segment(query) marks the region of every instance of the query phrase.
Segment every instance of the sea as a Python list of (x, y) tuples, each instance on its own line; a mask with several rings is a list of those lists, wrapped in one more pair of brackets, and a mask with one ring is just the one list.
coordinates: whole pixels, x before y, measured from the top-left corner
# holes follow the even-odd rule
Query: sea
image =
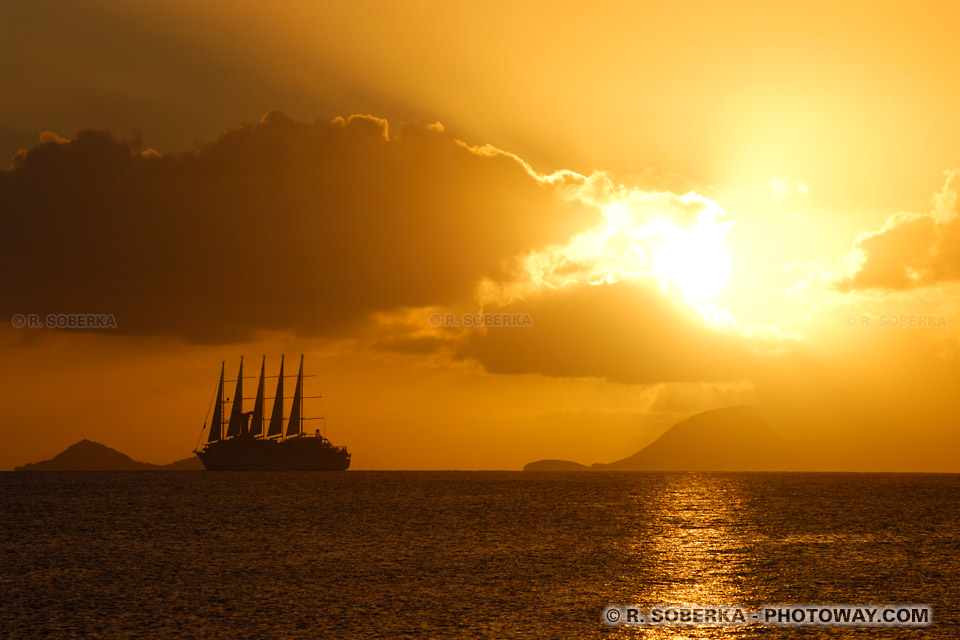
[[(9, 472), (0, 474), (0, 638), (300, 639), (651, 638), (960, 638), (960, 475), (782, 473), (397, 472), (351, 471), (339, 473), (85, 472)], [(684, 624), (679, 617), (722, 608), (754, 612), (797, 607), (929, 607), (930, 618), (923, 626), (803, 626), (784, 623)], [(643, 624), (624, 623), (629, 609), (643, 613)]]

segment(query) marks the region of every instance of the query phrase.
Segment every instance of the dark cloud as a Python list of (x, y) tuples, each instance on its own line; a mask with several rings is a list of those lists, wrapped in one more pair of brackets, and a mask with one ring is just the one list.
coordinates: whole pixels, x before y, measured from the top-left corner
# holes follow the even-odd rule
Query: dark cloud
[(471, 298), (480, 277), (503, 278), (510, 258), (564, 239), (596, 222), (597, 212), (569, 201), (507, 154), (474, 152), (438, 128), (410, 124), (391, 131), (385, 121), (363, 115), (329, 122), (301, 123), (273, 111), (256, 124), (230, 131), (199, 151), (163, 156), (98, 131), (80, 131), (70, 142), (48, 135), (40, 145), (15, 157), (10, 169), (0, 172), (0, 209), (4, 230), (0, 243), (0, 313), (87, 312), (114, 313), (121, 333), (173, 335), (200, 342), (243, 341), (261, 331), (291, 331), (308, 336), (341, 334), (371, 313), (383, 309), (449, 304)]
[(529, 314), (532, 326), (488, 328), (482, 333), (472, 333), (458, 355), (478, 360), (490, 373), (511, 374), (534, 373), (557, 377), (596, 377), (624, 383), (645, 384), (670, 382), (729, 381), (744, 378), (754, 369), (763, 341), (754, 339), (750, 344), (736, 333), (715, 330), (707, 326), (699, 312), (665, 294), (656, 283), (621, 282), (616, 284), (573, 286), (536, 296), (495, 309), (496, 313)]

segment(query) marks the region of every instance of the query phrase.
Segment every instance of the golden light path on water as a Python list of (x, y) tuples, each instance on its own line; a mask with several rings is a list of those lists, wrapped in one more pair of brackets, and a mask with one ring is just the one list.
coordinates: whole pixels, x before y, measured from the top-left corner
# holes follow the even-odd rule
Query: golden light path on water
[[(663, 479), (663, 492), (654, 504), (648, 504), (638, 510), (637, 517), (647, 519), (646, 535), (635, 537), (630, 547), (638, 562), (649, 565), (652, 570), (637, 584), (632, 603), (647, 609), (659, 606), (708, 608), (712, 606), (742, 606), (750, 610), (763, 601), (761, 585), (752, 577), (751, 566), (758, 561), (755, 542), (760, 538), (759, 532), (749, 518), (750, 509), (745, 507), (739, 481), (733, 478), (717, 474), (667, 474)], [(762, 630), (754, 626), (673, 626), (619, 627), (617, 637), (671, 638), (712, 637), (735, 638), (751, 636)]]

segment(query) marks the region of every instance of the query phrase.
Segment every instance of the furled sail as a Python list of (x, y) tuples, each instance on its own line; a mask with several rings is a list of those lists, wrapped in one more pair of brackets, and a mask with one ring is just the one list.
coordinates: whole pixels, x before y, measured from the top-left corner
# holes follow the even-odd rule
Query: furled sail
[(263, 415), (264, 397), (265, 356), (264, 355), (262, 363), (258, 386), (254, 408), (250, 428), (251, 435), (256, 436), (260, 436), (263, 431), (263, 425), (264, 419)]
[(294, 397), (286, 434), (288, 436), (296, 435), (302, 432), (302, 419), (301, 410), (302, 404), (303, 364), (303, 357), (301, 354), (301, 360)]
[(241, 431), (241, 425), (243, 421), (242, 410), (243, 357), (241, 355), (240, 367), (230, 418), (226, 434), (228, 438), (239, 435)]
[(208, 442), (220, 441), (221, 437), (222, 426), (224, 375), (224, 364), (222, 363), (218, 389), (215, 402), (215, 407), (208, 437)]
[(278, 435), (282, 434), (283, 425), (283, 356), (282, 356), (277, 388), (276, 397), (274, 401), (270, 420), (267, 433), (267, 437)]

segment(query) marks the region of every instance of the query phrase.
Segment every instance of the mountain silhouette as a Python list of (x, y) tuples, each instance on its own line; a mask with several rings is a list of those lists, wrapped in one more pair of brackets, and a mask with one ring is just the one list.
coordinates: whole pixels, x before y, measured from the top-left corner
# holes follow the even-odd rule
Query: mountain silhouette
[(15, 471), (138, 471), (161, 470), (200, 470), (204, 467), (195, 456), (165, 465), (158, 465), (137, 461), (118, 451), (99, 443), (84, 439), (72, 445), (52, 459), (23, 465), (15, 468)]
[[(594, 463), (589, 469), (600, 471), (761, 471), (782, 470), (793, 465), (785, 454), (785, 443), (772, 429), (759, 411), (752, 406), (740, 405), (702, 412), (672, 426), (655, 441), (631, 456), (609, 463)], [(575, 462), (552, 460), (542, 460), (525, 465), (524, 470), (572, 470), (584, 467)]]

